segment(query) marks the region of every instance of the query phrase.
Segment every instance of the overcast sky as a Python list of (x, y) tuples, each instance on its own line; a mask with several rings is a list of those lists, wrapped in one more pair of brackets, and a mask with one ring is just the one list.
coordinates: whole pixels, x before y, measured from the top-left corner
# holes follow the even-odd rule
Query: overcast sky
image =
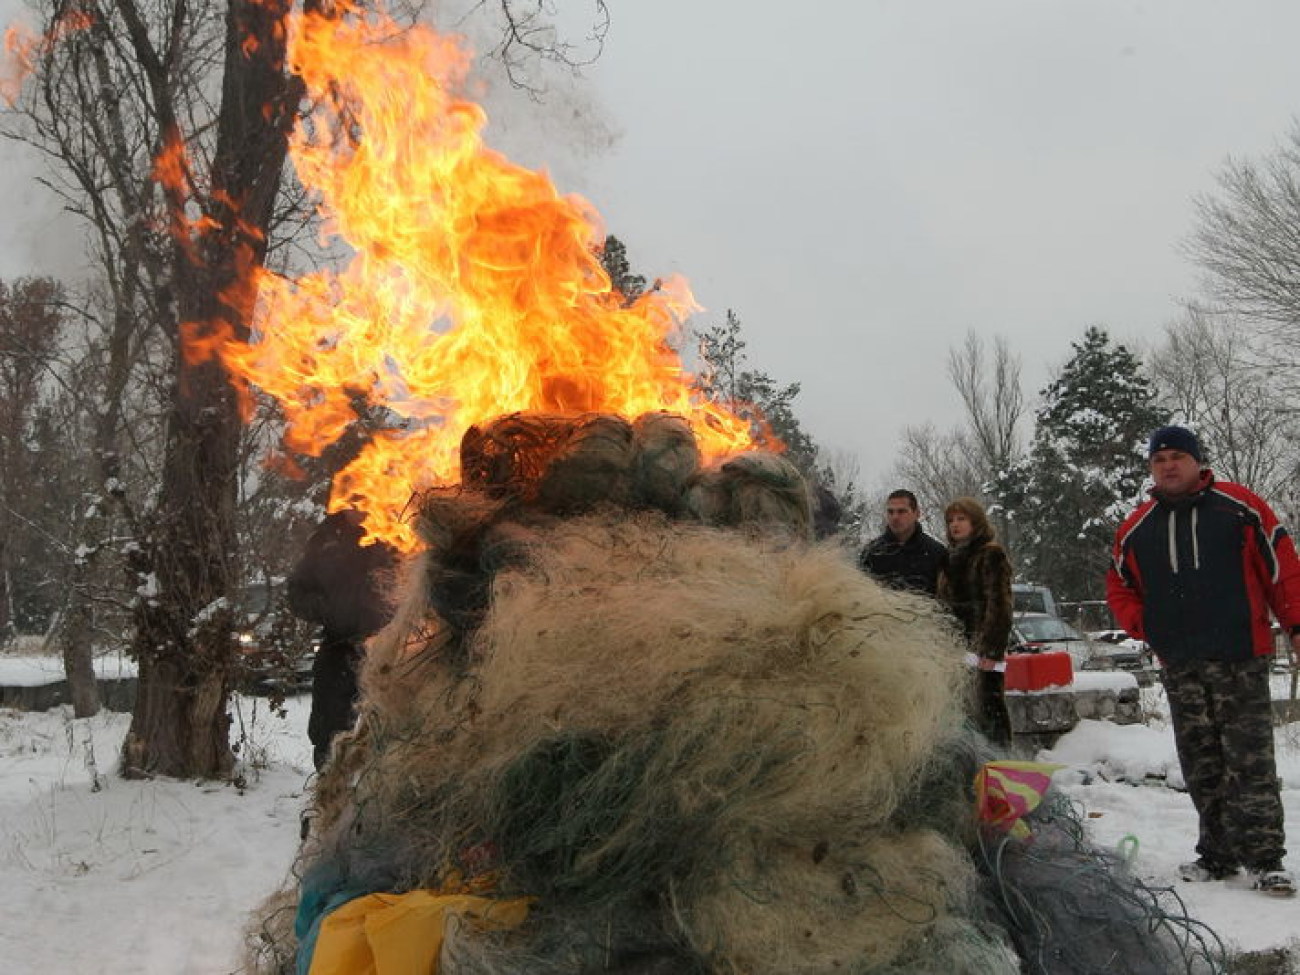
[(1196, 286), (1195, 270), (1176, 250), (1193, 225), (1193, 198), (1214, 189), (1214, 175), (1229, 155), (1256, 156), (1271, 150), (1300, 114), (1300, 4), (1289, 2), (1046, 0), (860, 0), (794, 6), (749, 0), (660, 0), (614, 5), (611, 38), (599, 63), (588, 71), (622, 133), (616, 148), (594, 164), (584, 187), (643, 273), (682, 272), (718, 322), (728, 306), (741, 314), (753, 363), (782, 382), (801, 382), (800, 415), (819, 442), (858, 454), (868, 486), (892, 466), (902, 426), (929, 418), (944, 426), (957, 421), (957, 403), (945, 373), (945, 354), (970, 330), (1007, 336), (1022, 358), (1027, 390), (1036, 395), (1089, 324), (1104, 324), (1121, 341), (1153, 344)]
[[(1255, 158), (1271, 149), (1300, 113), (1300, 5), (1291, 0), (1071, 0), (838, 0), (799, 8), (760, 0), (611, 0), (613, 23), (604, 54), (583, 76), (619, 136), (612, 148), (577, 165), (546, 126), (526, 132), (530, 164), (549, 163), (563, 189), (587, 195), (627, 245), (636, 270), (649, 276), (684, 273), (714, 323), (731, 306), (743, 319), (752, 364), (782, 382), (801, 382), (799, 414), (820, 443), (857, 455), (869, 488), (892, 466), (903, 426), (928, 419), (947, 426), (959, 416), (943, 363), (968, 330), (1008, 337), (1023, 360), (1027, 391), (1037, 393), (1089, 324), (1103, 324), (1124, 342), (1152, 345), (1196, 286), (1195, 271), (1176, 249), (1193, 224), (1193, 197), (1214, 190), (1214, 174), (1230, 154)], [(6, 166), (9, 207), (0, 227), (0, 274), (65, 271), (76, 254), (29, 183), (31, 168)], [(587, 0), (560, 0), (579, 12)]]

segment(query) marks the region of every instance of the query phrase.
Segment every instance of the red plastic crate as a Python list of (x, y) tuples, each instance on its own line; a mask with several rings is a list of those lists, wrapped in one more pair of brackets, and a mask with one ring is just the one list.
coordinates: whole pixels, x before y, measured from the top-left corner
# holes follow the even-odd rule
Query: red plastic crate
[(1064, 652), (1045, 652), (1034, 654), (1008, 654), (1006, 659), (1005, 686), (1006, 690), (1033, 691), (1055, 686), (1067, 686), (1073, 682), (1073, 667), (1069, 654)]
[(1006, 690), (1012, 690), (1023, 691), (1029, 689), (1030, 677), (1030, 662), (1036, 655), (1020, 653), (1008, 653), (1005, 658), (1006, 666), (1004, 677), (1004, 686)]

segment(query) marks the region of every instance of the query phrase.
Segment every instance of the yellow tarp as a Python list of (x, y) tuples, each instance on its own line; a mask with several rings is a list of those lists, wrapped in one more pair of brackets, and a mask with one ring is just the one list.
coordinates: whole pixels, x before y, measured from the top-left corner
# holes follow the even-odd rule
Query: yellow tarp
[(446, 920), (453, 916), (464, 918), (483, 931), (513, 928), (525, 920), (532, 898), (521, 898), (505, 901), (466, 894), (442, 894), (426, 889), (402, 894), (376, 893), (357, 898), (330, 913), (322, 923), (308, 975), (436, 975)]

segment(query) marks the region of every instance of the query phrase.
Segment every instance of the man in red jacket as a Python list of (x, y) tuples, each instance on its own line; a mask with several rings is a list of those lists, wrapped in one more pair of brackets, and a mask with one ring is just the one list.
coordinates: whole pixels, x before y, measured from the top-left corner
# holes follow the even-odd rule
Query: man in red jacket
[(1269, 672), (1274, 649), (1270, 612), (1290, 634), (1292, 655), (1300, 648), (1300, 564), (1294, 544), (1267, 503), (1242, 485), (1219, 481), (1203, 466), (1200, 442), (1186, 427), (1170, 426), (1155, 431), (1149, 442), (1150, 470), (1155, 483), (1150, 498), (1126, 519), (1117, 532), (1107, 583), (1107, 600), (1120, 625), (1132, 636), (1146, 641), (1160, 657), (1181, 768), (1199, 818), (1198, 860), (1181, 866), (1184, 881), (1221, 880), (1247, 868), (1254, 888), (1280, 896), (1295, 895), (1294, 879), (1283, 869), (1284, 845), (1283, 811), (1275, 764)]

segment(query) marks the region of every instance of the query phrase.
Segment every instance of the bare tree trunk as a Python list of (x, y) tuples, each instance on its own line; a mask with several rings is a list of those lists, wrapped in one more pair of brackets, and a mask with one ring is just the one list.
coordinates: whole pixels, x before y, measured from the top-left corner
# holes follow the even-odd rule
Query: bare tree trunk
[(13, 635), (12, 624), (10, 575), (8, 565), (8, 549), (7, 542), (9, 526), (4, 523), (5, 519), (0, 518), (0, 644), (7, 644)]
[[(101, 702), (93, 665), (95, 624), (93, 593), (98, 584), (96, 566), (104, 538), (112, 529), (109, 519), (95, 506), (96, 513), (82, 519), (76, 537), (82, 540), (81, 549), (70, 565), (66, 602), (54, 635), (62, 657), (76, 718), (89, 717), (100, 712)], [(121, 471), (117, 443), (125, 407), (124, 396), (132, 368), (130, 343), (137, 324), (123, 313), (120, 305), (115, 311), (113, 325), (107, 336), (108, 366), (104, 377), (103, 400), (95, 419), (94, 454), (98, 463), (98, 483), (105, 496), (113, 499), (126, 522), (134, 524), (136, 520), (123, 491), (119, 488)], [(135, 254), (123, 262), (127, 287), (135, 290)]]
[(169, 428), (161, 494), (164, 500), (151, 544), (152, 566), (144, 586), (158, 592), (138, 603), (136, 653), (141, 665), (137, 703), (124, 749), (125, 771), (201, 777), (228, 776), (233, 762), (228, 740), (229, 721), (225, 712), (232, 655), (232, 610), (224, 598), (232, 589), (237, 440), (240, 422), (233, 392), (215, 361), (181, 368)]
[[(233, 589), (239, 414), (236, 394), (218, 360), (192, 361), (178, 350), (177, 380), (173, 390), (157, 524), (137, 572), (157, 594), (138, 603), (135, 651), (140, 664), (139, 690), (131, 727), (123, 746), (123, 775), (160, 774), (189, 777), (228, 777), (233, 766), (227, 709), (231, 678), (233, 610), (226, 598)], [(266, 233), (287, 150), (287, 133), (296, 109), (296, 89), (285, 73), (285, 18), (290, 8), (289, 0), (231, 0), (227, 17), (226, 60), (208, 207), (210, 220), (192, 240), (185, 210), (189, 200), (182, 187), (166, 186), (176, 243), (178, 321), (207, 332), (247, 336), (253, 298), (251, 274), (264, 260)], [(175, 119), (163, 118), (163, 132), (179, 137)]]
[(98, 714), (101, 706), (97, 679), (94, 671), (90, 611), (85, 596), (86, 581), (81, 570), (76, 568), (67, 607), (53, 634), (61, 653), (75, 718), (87, 718)]

